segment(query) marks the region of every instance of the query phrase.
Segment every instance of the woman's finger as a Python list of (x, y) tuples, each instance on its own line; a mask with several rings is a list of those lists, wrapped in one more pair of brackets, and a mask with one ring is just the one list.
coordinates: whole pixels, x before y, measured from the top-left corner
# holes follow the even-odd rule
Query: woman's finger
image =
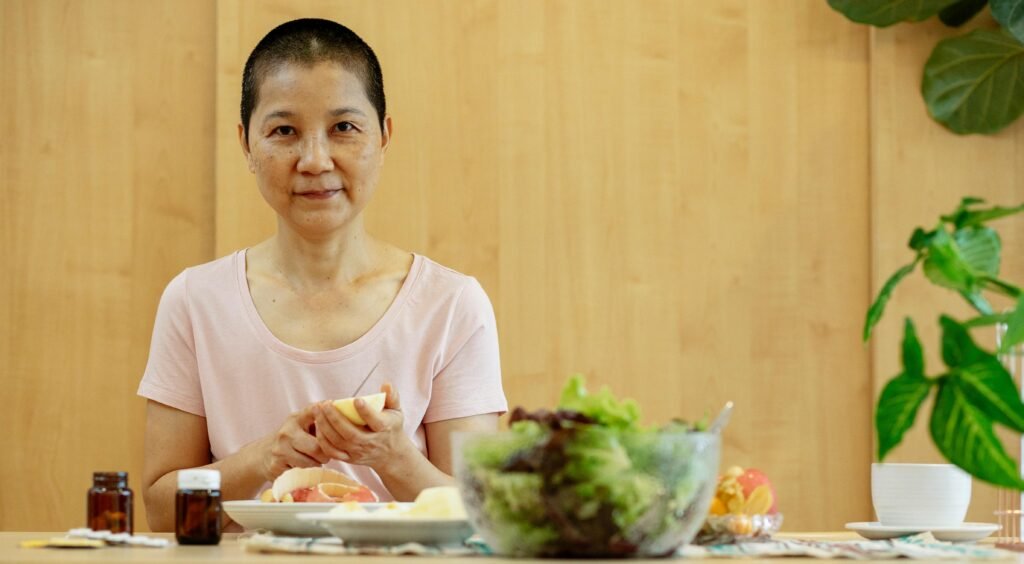
[(315, 418), (318, 404), (314, 403), (306, 407), (294, 414), (297, 425), (304, 430), (309, 429)]
[(348, 453), (338, 448), (331, 444), (323, 437), (318, 437), (321, 450), (330, 458), (345, 461), (349, 461), (350, 457)]
[(345, 444), (345, 440), (334, 428), (328, 421), (325, 413), (327, 409), (333, 409), (333, 407), (328, 407), (320, 410), (317, 415), (316, 420), (316, 437), (322, 446), (326, 441), (327, 444), (341, 446)]
[(311, 459), (316, 460), (319, 465), (328, 462), (330, 459), (321, 449), (316, 437), (311, 436), (303, 432), (302, 434), (292, 439), (291, 446), (294, 451)]
[(372, 432), (379, 432), (387, 429), (387, 422), (381, 417), (381, 412), (377, 412), (372, 410), (363, 399), (358, 399), (353, 403), (356, 410), (366, 423), (366, 425)]
[(351, 456), (339, 446), (346, 444), (342, 436), (338, 433), (327, 419), (326, 414), (335, 409), (331, 404), (327, 403), (318, 407), (316, 418), (316, 427), (317, 431), (316, 436), (321, 451), (330, 458), (345, 461), (349, 461)]
[(309, 456), (297, 451), (291, 451), (283, 456), (283, 460), (286, 465), (291, 468), (304, 468), (320, 466), (326, 462), (321, 462)]
[(331, 408), (323, 407), (320, 409), (323, 419), (340, 437), (340, 442), (347, 443), (355, 442), (364, 439), (365, 433), (343, 415), (328, 402), (326, 402)]
[(381, 386), (381, 391), (386, 393), (385, 408), (388, 409), (401, 410), (398, 390), (390, 383), (386, 383)]

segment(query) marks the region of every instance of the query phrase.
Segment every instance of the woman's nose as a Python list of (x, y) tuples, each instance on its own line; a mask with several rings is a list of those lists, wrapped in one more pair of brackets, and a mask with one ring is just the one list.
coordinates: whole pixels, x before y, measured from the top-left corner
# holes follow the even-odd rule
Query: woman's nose
[(299, 172), (311, 174), (318, 174), (332, 170), (334, 167), (327, 139), (319, 135), (315, 136), (307, 137), (301, 148), (301, 152), (297, 168)]

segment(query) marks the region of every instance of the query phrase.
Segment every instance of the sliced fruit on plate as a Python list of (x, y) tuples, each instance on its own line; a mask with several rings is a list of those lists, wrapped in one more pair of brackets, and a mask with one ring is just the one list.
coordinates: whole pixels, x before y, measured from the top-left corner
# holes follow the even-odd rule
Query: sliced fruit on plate
[(737, 466), (728, 467), (720, 478), (709, 511), (713, 515), (771, 515), (777, 513), (776, 497), (773, 486), (765, 474), (759, 470), (752, 468), (745, 469)]
[(371, 490), (343, 473), (327, 468), (313, 467), (315, 468), (293, 468), (280, 475), (274, 482), (272, 488), (263, 492), (260, 497), (261, 501), (276, 502), (344, 502), (348, 501), (367, 502), (377, 502), (377, 497)]
[[(754, 468), (747, 468), (736, 479), (743, 489), (745, 496), (746, 494), (748, 504), (756, 503), (758, 504), (754, 511), (747, 511), (748, 514), (772, 514), (777, 513), (776, 496), (772, 483), (764, 472)], [(766, 500), (768, 505), (763, 505)]]

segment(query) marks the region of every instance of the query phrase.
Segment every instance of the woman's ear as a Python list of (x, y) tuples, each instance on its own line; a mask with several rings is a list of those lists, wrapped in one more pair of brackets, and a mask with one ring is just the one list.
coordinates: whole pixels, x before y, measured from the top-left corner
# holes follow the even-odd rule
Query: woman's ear
[(383, 124), (381, 135), (381, 163), (383, 163), (384, 158), (389, 146), (393, 132), (393, 124), (390, 115), (386, 115)]
[(250, 173), (255, 173), (255, 165), (248, 143), (244, 126), (240, 122), (237, 127), (238, 129), (238, 137), (240, 145), (247, 162), (247, 166)]

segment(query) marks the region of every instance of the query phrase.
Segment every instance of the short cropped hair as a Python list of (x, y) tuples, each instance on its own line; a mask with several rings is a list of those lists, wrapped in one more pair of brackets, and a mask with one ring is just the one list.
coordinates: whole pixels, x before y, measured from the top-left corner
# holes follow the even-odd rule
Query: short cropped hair
[(338, 62), (360, 78), (367, 98), (374, 107), (382, 130), (386, 109), (381, 67), (373, 50), (352, 30), (336, 22), (323, 19), (306, 18), (289, 21), (276, 27), (260, 40), (247, 59), (243, 74), (240, 112), (246, 140), (249, 132), (249, 123), (253, 112), (259, 101), (259, 89), (266, 75), (288, 62), (311, 66), (324, 61)]

